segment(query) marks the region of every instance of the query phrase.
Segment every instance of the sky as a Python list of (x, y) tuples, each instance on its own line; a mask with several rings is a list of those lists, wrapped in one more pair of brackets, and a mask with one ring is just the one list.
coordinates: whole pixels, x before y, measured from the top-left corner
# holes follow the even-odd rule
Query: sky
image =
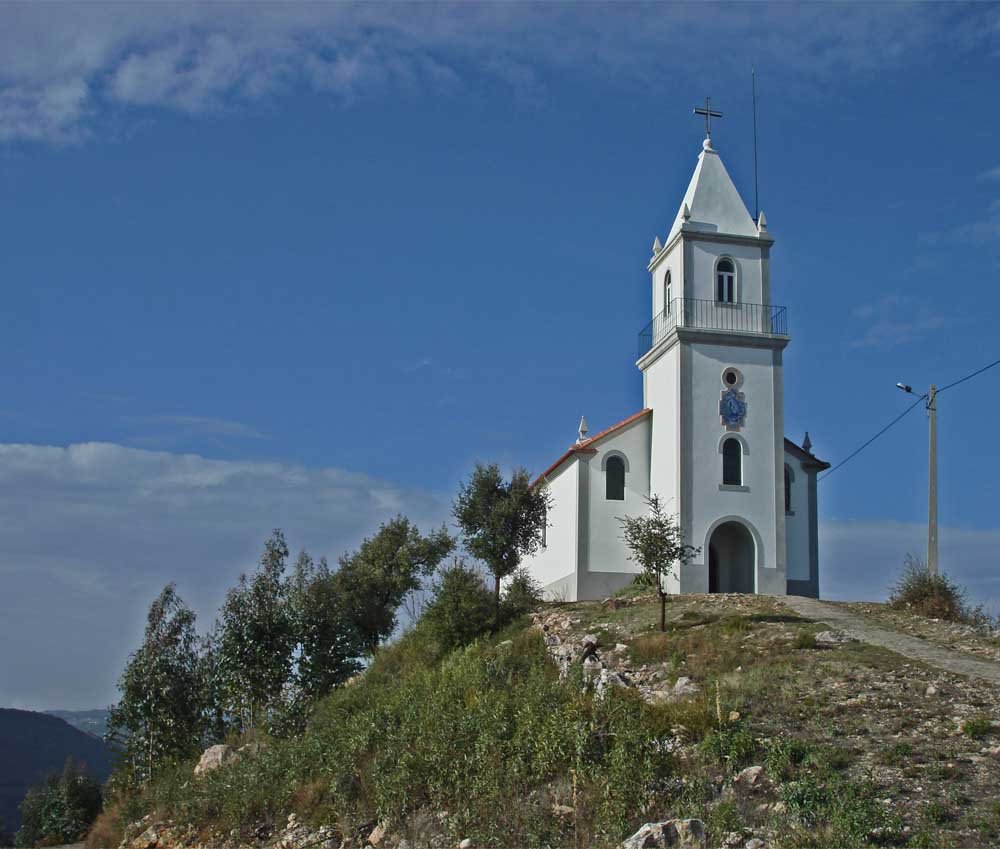
[[(700, 150), (704, 127), (691, 111), (708, 96), (724, 115), (713, 126), (713, 141), (749, 207), (753, 209), (751, 66), (758, 81), (759, 199), (773, 237), (772, 300), (787, 307), (792, 341), (785, 353), (785, 430), (798, 441), (808, 429), (817, 455), (836, 464), (912, 402), (893, 384), (945, 384), (1000, 357), (995, 289), (1000, 281), (1000, 4), (302, 4), (0, 4), (0, 706), (79, 709), (109, 705), (126, 655), (138, 646), (147, 605), (172, 580), (207, 628), (228, 586), (253, 565), (271, 528), (283, 528), (292, 547), (334, 560), (399, 511), (428, 528), (448, 520), (452, 494), (477, 460), (542, 470), (573, 440), (581, 413), (595, 432), (642, 407), (635, 337), (650, 318), (647, 264), (653, 239), (669, 230)], [(907, 553), (925, 548), (927, 424), (920, 409), (820, 485), (821, 591), (829, 598), (883, 598)], [(1000, 414), (999, 367), (942, 395), (939, 401), (941, 563), (979, 601), (1000, 610), (1000, 449), (990, 435)]]

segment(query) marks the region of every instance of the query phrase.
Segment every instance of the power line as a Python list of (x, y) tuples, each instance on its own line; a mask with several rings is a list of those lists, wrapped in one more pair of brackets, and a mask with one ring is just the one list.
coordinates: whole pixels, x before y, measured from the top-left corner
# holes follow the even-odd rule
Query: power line
[(922, 401), (928, 397), (925, 395), (920, 397), (909, 407), (902, 413), (895, 418), (843, 460), (834, 466), (816, 480), (821, 481), (848, 462), (896, 424), (917, 406)]
[[(921, 396), (909, 407), (839, 463), (834, 466), (821, 476), (816, 481), (821, 481), (852, 459), (897, 423), (916, 407), (920, 402), (926, 400), (929, 396), (925, 394)], [(937, 390), (935, 394), (939, 394), (964, 382), (1000, 364), (999, 359)]]
[(964, 382), (1000, 364), (1000, 360), (997, 360), (951, 383), (937, 390), (937, 395)]

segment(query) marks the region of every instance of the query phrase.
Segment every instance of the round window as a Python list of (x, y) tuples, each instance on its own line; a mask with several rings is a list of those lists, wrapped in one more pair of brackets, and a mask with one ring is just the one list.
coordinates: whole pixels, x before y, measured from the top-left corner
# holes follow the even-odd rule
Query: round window
[(722, 379), (723, 385), (727, 388), (737, 388), (743, 383), (743, 375), (736, 369), (731, 367), (725, 369), (722, 374)]

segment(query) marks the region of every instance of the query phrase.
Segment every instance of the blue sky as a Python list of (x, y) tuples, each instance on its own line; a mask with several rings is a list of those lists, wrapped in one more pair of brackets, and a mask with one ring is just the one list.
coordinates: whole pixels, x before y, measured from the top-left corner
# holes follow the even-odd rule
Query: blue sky
[[(291, 544), (334, 559), (397, 510), (427, 523), (443, 521), (457, 483), (478, 459), (543, 469), (572, 439), (581, 412), (596, 430), (640, 408), (635, 335), (650, 320), (647, 262), (653, 237), (668, 230), (696, 161), (704, 127), (690, 112), (707, 94), (724, 114), (712, 136), (744, 198), (752, 208), (750, 66), (758, 68), (761, 204), (774, 237), (773, 297), (788, 307), (793, 340), (785, 359), (786, 428), (798, 440), (808, 428), (817, 453), (835, 463), (910, 403), (894, 383), (946, 383), (1000, 356), (994, 288), (1000, 278), (999, 5), (784, 5), (163, 5), (5, 5), (0, 8), (0, 318), (0, 704), (74, 708), (105, 704), (152, 595), (170, 578), (207, 621), (239, 571), (251, 567), (271, 526), (286, 528)], [(922, 550), (926, 499), (926, 422), (919, 411), (821, 485), (823, 590), (832, 597), (878, 597), (891, 582), (905, 552)], [(1000, 367), (940, 398), (941, 560), (981, 601), (1000, 606), (997, 449), (988, 438), (1000, 409)]]

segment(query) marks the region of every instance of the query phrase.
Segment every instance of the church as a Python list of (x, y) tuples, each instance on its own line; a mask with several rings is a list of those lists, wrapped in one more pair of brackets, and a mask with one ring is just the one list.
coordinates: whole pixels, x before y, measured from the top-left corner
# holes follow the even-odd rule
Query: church
[(652, 321), (639, 333), (637, 366), (642, 376), (643, 408), (592, 436), (581, 418), (578, 438), (535, 482), (548, 490), (552, 500), (542, 547), (523, 563), (550, 599), (572, 601), (604, 598), (632, 580), (639, 569), (629, 558), (618, 517), (645, 514), (647, 498), (655, 494), (678, 520), (688, 543), (701, 549), (692, 561), (675, 569), (665, 588), (672, 593), (730, 592), (818, 597), (817, 474), (830, 466), (813, 455), (808, 433), (800, 445), (784, 436), (783, 353), (790, 340), (786, 309), (771, 302), (770, 254), (774, 242), (762, 211), (754, 222), (711, 140), (711, 103), (706, 104), (706, 136), (692, 177), (666, 238), (655, 238), (649, 263)]

